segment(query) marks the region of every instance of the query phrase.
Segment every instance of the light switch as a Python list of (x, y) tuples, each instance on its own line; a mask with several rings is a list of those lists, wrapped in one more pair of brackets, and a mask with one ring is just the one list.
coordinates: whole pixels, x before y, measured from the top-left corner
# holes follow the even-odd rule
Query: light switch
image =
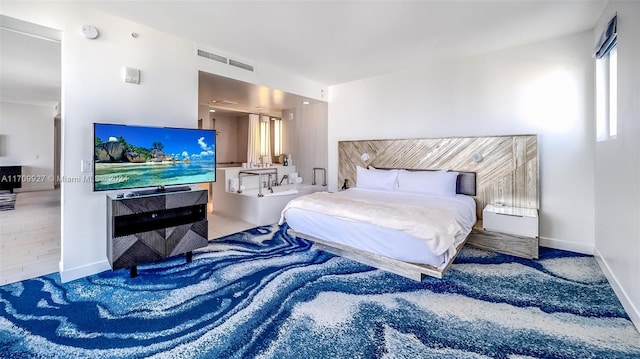
[(92, 162), (89, 160), (81, 160), (81, 172), (84, 173), (91, 173), (92, 169)]

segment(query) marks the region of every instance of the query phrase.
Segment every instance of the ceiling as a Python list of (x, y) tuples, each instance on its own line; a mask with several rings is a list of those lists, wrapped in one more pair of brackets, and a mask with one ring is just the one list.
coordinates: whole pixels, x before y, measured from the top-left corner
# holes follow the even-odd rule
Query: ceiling
[(186, 38), (221, 51), (223, 55), (234, 56), (253, 64), (268, 64), (328, 86), (374, 76), (404, 68), (473, 55), (575, 33), (593, 28), (607, 1), (603, 0), (510, 0), (494, 1), (473, 0), (443, 1), (330, 1), (170, 1), (94, 1), (82, 2), (85, 6), (121, 17)]
[[(607, 0), (576, 0), (542, 1), (538, 0), (488, 1), (478, 0), (462, 1), (379, 1), (375, 2), (305, 1), (280, 2), (274, 1), (241, 2), (237, 1), (182, 1), (160, 0), (123, 1), (75, 1), (80, 5), (104, 12), (186, 38), (217, 52), (256, 66), (258, 72), (262, 63), (328, 86), (379, 75), (398, 70), (456, 59), (575, 33), (592, 29), (606, 4)], [(38, 38), (25, 39), (23, 34), (2, 30), (1, 97), (27, 97), (32, 101), (58, 101), (60, 85), (60, 48), (59, 43), (41, 38), (51, 38), (51, 29), (39, 29), (48, 33)], [(305, 99), (294, 95), (210, 74), (201, 74), (200, 104), (216, 99), (239, 102), (234, 106), (218, 105), (221, 110), (237, 110), (266, 113), (294, 107)], [(8, 24), (11, 19), (0, 15), (3, 28)]]
[(47, 106), (53, 106), (60, 101), (61, 87), (61, 57), (60, 34), (55, 30), (17, 20), (0, 15), (0, 65), (0, 100), (9, 102), (26, 103)]

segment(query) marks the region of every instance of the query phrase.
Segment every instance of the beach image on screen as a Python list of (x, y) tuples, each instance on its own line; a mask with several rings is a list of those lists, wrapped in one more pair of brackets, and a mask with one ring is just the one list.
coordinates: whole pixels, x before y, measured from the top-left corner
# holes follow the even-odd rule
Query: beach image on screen
[(94, 189), (98, 191), (142, 187), (165, 186), (215, 181), (215, 131), (211, 130), (132, 126), (109, 124), (94, 124)]

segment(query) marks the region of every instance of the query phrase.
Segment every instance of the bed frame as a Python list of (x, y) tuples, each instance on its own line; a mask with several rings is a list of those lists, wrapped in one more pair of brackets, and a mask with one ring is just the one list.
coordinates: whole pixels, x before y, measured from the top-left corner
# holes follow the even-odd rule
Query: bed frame
[(430, 265), (424, 264), (406, 262), (364, 251), (336, 243), (326, 241), (289, 229), (288, 232), (290, 235), (305, 239), (314, 242), (314, 247), (320, 250), (353, 260), (361, 263), (417, 281), (422, 281), (426, 275), (440, 279), (454, 260), (466, 242), (468, 237), (459, 244), (455, 255), (450, 258), (446, 265), (442, 268), (438, 268)]
[[(476, 202), (476, 214), (480, 224), (482, 219), (482, 211), (487, 203), (500, 203), (510, 206), (539, 209), (537, 135), (514, 135), (512, 136), (466, 137), (423, 139), (339, 141), (339, 152), (338, 185), (354, 186), (357, 182), (356, 173), (356, 166), (366, 168), (370, 166), (381, 169), (432, 170), (450, 170), (459, 172), (456, 192), (472, 196)], [(443, 268), (397, 260), (317, 238), (289, 229), (292, 235), (312, 241), (318, 249), (344, 257), (421, 282), (425, 276), (442, 277), (470, 237), (471, 233), (457, 247), (456, 255), (452, 256)]]

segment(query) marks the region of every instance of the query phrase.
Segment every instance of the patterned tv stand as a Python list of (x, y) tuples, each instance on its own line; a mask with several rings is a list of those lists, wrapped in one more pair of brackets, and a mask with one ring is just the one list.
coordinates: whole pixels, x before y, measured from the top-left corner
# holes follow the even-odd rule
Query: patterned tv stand
[(112, 269), (130, 268), (132, 278), (137, 276), (137, 264), (145, 262), (155, 261), (184, 253), (189, 263), (192, 257), (192, 250), (206, 246), (208, 242), (208, 225), (206, 208), (207, 204), (208, 193), (206, 189), (138, 195), (134, 193), (127, 196), (107, 195), (107, 256)]

